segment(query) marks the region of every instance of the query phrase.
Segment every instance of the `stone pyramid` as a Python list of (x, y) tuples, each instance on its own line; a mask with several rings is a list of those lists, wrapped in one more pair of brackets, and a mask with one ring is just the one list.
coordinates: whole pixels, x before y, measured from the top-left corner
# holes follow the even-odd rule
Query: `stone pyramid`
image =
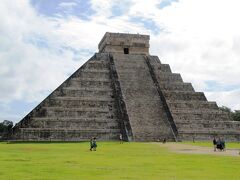
[(92, 137), (96, 137), (100, 140), (114, 140), (118, 139), (120, 132), (126, 141), (153, 141), (165, 139), (173, 141), (188, 140), (196, 139), (201, 140), (208, 140), (215, 136), (221, 136), (228, 140), (235, 141), (240, 139), (240, 123), (231, 121), (227, 113), (221, 111), (215, 102), (208, 102), (203, 92), (195, 92), (191, 84), (183, 82), (180, 74), (172, 73), (169, 65), (161, 63), (158, 57), (149, 55), (149, 41), (150, 37), (148, 35), (113, 33), (106, 33), (99, 44), (99, 51), (55, 90), (15, 126), (13, 132), (12, 139), (16, 140), (53, 141), (77, 141), (88, 140)]

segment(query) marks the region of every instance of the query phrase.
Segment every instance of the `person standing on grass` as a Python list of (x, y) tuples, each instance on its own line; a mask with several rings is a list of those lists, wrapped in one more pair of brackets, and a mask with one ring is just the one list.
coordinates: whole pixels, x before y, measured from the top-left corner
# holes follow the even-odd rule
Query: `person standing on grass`
[(213, 140), (214, 151), (216, 151), (217, 142), (215, 138), (215, 136)]
[(223, 150), (222, 149), (221, 140), (219, 137), (216, 143), (216, 147), (218, 150), (219, 151)]
[(96, 137), (94, 137), (92, 143), (93, 150), (96, 151), (97, 146)]
[(225, 141), (223, 137), (221, 140), (222, 148), (222, 149), (224, 152), (226, 147), (225, 146)]
[(120, 144), (124, 143), (123, 142), (123, 138), (121, 132), (119, 135)]
[(91, 138), (90, 141), (90, 151), (94, 150), (93, 149), (93, 138)]

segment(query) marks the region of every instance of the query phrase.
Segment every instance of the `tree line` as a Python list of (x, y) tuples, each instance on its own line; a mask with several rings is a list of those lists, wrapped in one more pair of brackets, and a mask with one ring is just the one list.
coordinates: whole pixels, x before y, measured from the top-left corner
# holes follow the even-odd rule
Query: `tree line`
[(236, 110), (232, 111), (229, 107), (223, 106), (219, 108), (221, 109), (221, 110), (228, 113), (231, 120), (236, 121), (240, 121), (240, 110)]

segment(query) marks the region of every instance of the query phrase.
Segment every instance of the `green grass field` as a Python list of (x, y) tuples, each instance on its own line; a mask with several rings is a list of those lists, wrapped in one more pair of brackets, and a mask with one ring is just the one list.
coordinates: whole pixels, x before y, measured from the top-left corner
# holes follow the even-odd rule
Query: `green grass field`
[[(109, 179), (113, 180), (118, 179), (143, 179), (190, 180), (210, 180), (214, 179), (219, 180), (240, 180), (240, 157), (206, 155), (180, 154), (170, 152), (164, 147), (156, 143), (128, 143), (120, 144), (117, 142), (98, 142), (98, 148), (96, 152), (89, 152), (89, 143), (86, 142), (82, 143), (12, 143), (8, 144), (4, 142), (0, 144), (0, 179), (3, 180), (41, 180), (47, 180), (62, 179), (66, 180), (85, 179)], [(240, 147), (236, 142), (230, 146)], [(196, 145), (202, 143), (193, 143)]]

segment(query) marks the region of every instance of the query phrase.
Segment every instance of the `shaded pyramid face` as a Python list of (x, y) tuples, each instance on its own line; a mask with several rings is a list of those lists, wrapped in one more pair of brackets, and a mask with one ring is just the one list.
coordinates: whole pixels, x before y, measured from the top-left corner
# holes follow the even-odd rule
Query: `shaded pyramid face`
[(94, 136), (101, 140), (115, 140), (119, 138), (120, 132), (124, 139), (130, 141), (152, 141), (161, 140), (165, 138), (172, 141), (181, 140), (190, 140), (194, 139), (208, 140), (214, 136), (220, 136), (230, 140), (237, 141), (240, 137), (240, 123), (231, 121), (228, 115), (220, 110), (215, 102), (208, 102), (203, 93), (195, 91), (190, 83), (184, 83), (180, 74), (172, 73), (169, 65), (161, 63), (157, 56), (149, 56), (149, 36), (136, 34), (106, 33), (99, 45), (99, 53), (97, 53), (25, 117), (20, 122), (15, 125), (12, 138), (16, 140), (38, 140), (75, 141), (88, 140)]

